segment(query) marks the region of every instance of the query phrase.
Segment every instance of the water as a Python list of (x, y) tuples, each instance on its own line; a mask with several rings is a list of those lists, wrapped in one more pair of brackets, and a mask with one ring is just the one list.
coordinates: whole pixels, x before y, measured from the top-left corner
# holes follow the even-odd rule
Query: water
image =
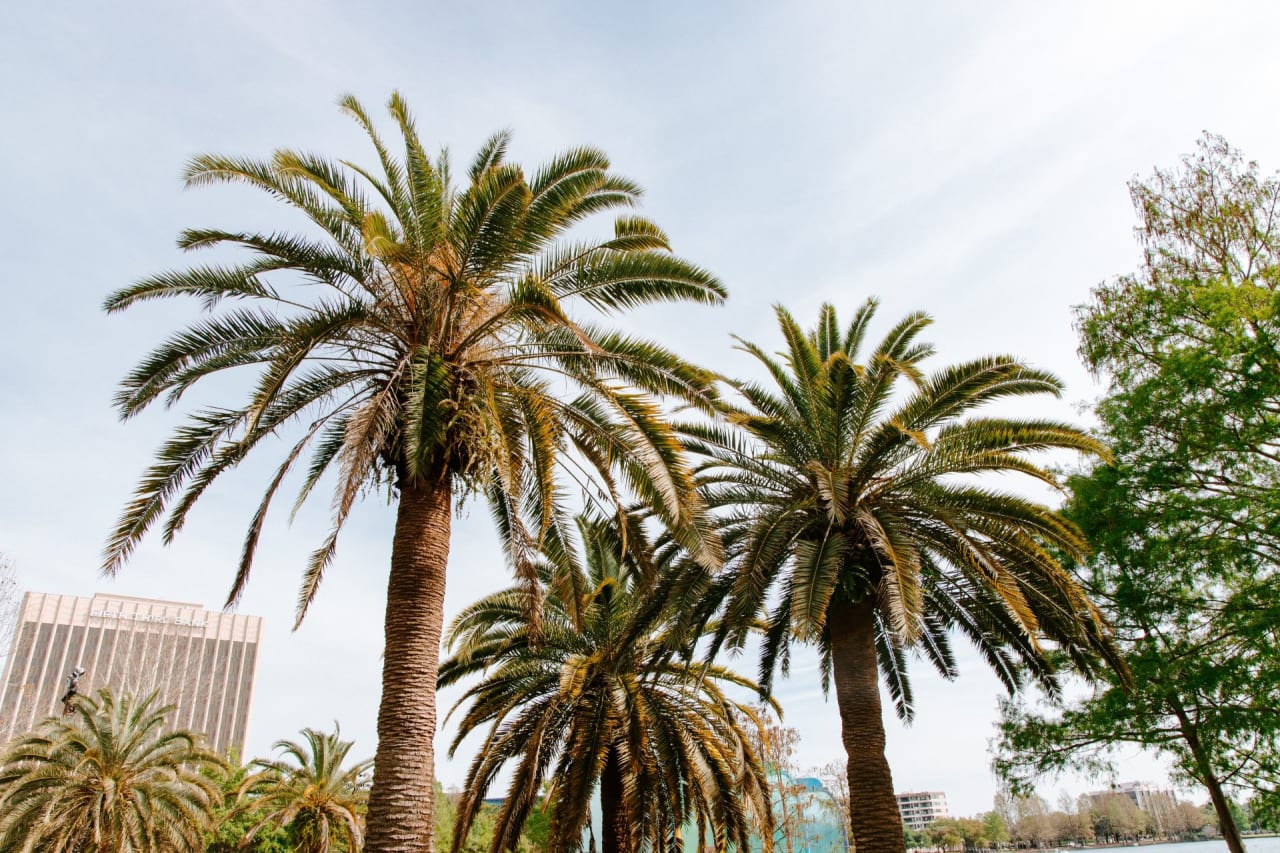
[[(1135, 853), (1229, 853), (1225, 841), (1217, 839), (1203, 841), (1173, 843), (1145, 844), (1140, 847), (1125, 847), (1109, 848), (1118, 851), (1131, 850)], [(1267, 837), (1244, 838), (1244, 843), (1247, 853), (1280, 853), (1280, 837), (1271, 836)]]

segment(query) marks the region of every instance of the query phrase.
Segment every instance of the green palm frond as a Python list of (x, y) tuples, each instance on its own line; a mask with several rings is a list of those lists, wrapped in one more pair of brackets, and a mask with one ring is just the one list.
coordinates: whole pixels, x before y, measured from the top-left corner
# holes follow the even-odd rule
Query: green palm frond
[[(1062, 392), (1058, 378), (999, 354), (926, 372), (924, 363), (934, 349), (919, 338), (931, 320), (922, 313), (909, 314), (863, 355), (876, 304), (872, 299), (843, 327), (832, 305), (821, 307), (815, 328), (806, 331), (785, 308), (775, 311), (785, 347), (781, 359), (749, 341), (738, 345), (760, 362), (772, 383), (732, 382), (741, 399), (719, 404), (744, 435), (716, 425), (682, 424), (685, 445), (701, 459), (695, 470), (707, 502), (719, 519), (728, 563), (721, 582), (702, 586), (721, 607), (709, 650), (741, 646), (759, 619), (765, 618), (760, 680), (767, 686), (778, 668), (786, 669), (791, 640), (817, 643), (824, 672), (831, 672), (825, 619), (836, 602), (875, 601), (878, 660), (900, 715), (909, 718), (913, 709), (905, 653), (913, 648), (949, 678), (956, 672), (947, 633), (954, 629), (976, 644), (1011, 691), (1019, 686), (1024, 671), (1052, 691), (1056, 685), (1045, 642), (1075, 658), (1121, 666), (1103, 619), (1059, 560), (1081, 556), (1087, 546), (1073, 525), (1040, 503), (986, 487), (983, 474), (1014, 472), (1056, 487), (1058, 481), (1045, 466), (1046, 450), (1105, 454), (1098, 442), (1068, 423), (984, 415), (981, 409), (994, 401)], [(703, 603), (698, 611), (707, 619), (714, 608)]]
[(248, 830), (244, 839), (246, 844), (268, 826), (293, 827), (299, 853), (328, 853), (332, 850), (359, 850), (363, 843), (362, 809), (367, 796), (364, 777), (372, 768), (372, 760), (345, 763), (353, 742), (340, 739), (340, 730), (336, 723), (332, 733), (306, 728), (301, 731), (305, 742), (279, 740), (273, 747), (282, 754), (282, 759), (257, 759), (250, 766), (254, 772), (241, 783), (237, 799), (237, 810), (259, 816), (259, 820)]
[(450, 713), (463, 711), (451, 754), (472, 731), (488, 728), (485, 739), (469, 770), (454, 829), (455, 850), (464, 842), (482, 801), (504, 765), (516, 765), (510, 791), (498, 815), (493, 851), (511, 848), (538, 797), (549, 804), (551, 848), (577, 850), (588, 819), (590, 801), (605, 774), (613, 773), (623, 799), (633, 848), (656, 847), (689, 820), (712, 829), (715, 837), (744, 849), (753, 833), (771, 837), (763, 768), (743, 727), (753, 711), (725, 696), (723, 684), (758, 692), (759, 685), (722, 667), (691, 662), (693, 640), (682, 632), (668, 605), (667, 586), (689, 576), (671, 567), (697, 565), (682, 548), (657, 550), (636, 515), (624, 517), (580, 516), (577, 521), (578, 560), (570, 563), (548, 556), (540, 565), (544, 615), (536, 638), (526, 617), (529, 588), (520, 585), (488, 596), (462, 610), (448, 630), (447, 643), (452, 656), (440, 666), (441, 686), (477, 676)]
[(85, 850), (126, 850), (149, 853), (200, 848), (222, 798), (218, 780), (226, 766), (202, 745), (198, 736), (186, 731), (166, 731), (165, 725), (173, 706), (159, 707), (154, 695), (141, 700), (117, 696), (104, 688), (94, 697), (77, 697), (70, 716), (46, 720), (38, 729), (10, 744), (0, 759), (0, 849), (17, 853), (72, 853)]
[[(253, 377), (237, 404), (195, 412), (160, 449), (108, 541), (102, 569), (116, 573), (150, 529), (160, 523), (169, 541), (208, 486), (269, 438), (286, 436), (285, 453), (251, 519), (229, 602), (236, 601), (247, 582), (269, 505), (295, 465), (307, 470), (295, 510), (327, 474), (336, 474), (332, 529), (306, 567), (296, 614), (301, 620), (336, 552), (338, 536), (356, 498), (371, 489), (448, 478), (457, 492), (491, 497), (513, 566), (527, 582), (533, 577), (531, 548), (551, 548), (567, 554), (563, 492), (584, 463), (615, 509), (638, 497), (653, 503), (658, 514), (705, 563), (718, 566), (722, 554), (677, 436), (663, 415), (669, 402), (712, 412), (718, 400), (714, 376), (655, 344), (591, 320), (659, 302), (721, 303), (726, 290), (711, 273), (673, 254), (661, 228), (629, 212), (639, 201), (640, 187), (611, 171), (607, 156), (592, 148), (571, 148), (528, 174), (506, 158), (511, 133), (495, 133), (478, 151), (460, 186), (451, 182), (448, 157), (428, 155), (402, 96), (394, 94), (387, 106), (399, 133), (394, 147), (379, 134), (368, 111), (350, 95), (338, 103), (367, 135), (377, 161), (372, 169), (298, 150), (278, 150), (266, 159), (197, 155), (186, 167), (187, 185), (234, 184), (258, 189), (303, 215), (311, 228), (300, 234), (207, 228), (184, 230), (178, 245), (188, 251), (224, 246), (240, 258), (152, 275), (107, 297), (109, 313), (154, 300), (194, 296), (205, 315), (163, 342), (127, 373), (115, 401), (121, 417), (131, 419), (161, 400), (173, 406), (193, 387), (230, 371)], [(597, 212), (622, 211), (607, 238), (569, 239), (574, 225)]]

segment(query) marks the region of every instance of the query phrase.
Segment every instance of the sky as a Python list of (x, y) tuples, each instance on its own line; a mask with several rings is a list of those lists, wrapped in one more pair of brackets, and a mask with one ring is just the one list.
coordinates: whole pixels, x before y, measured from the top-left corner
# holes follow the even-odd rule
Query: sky
[[(182, 190), (182, 166), (198, 152), (259, 155), (287, 146), (370, 163), (358, 130), (333, 105), (347, 91), (375, 110), (398, 88), (414, 108), (423, 137), (463, 162), (494, 129), (513, 129), (512, 159), (532, 166), (569, 145), (594, 144), (647, 190), (643, 212), (667, 229), (678, 253), (713, 270), (731, 291), (725, 307), (645, 309), (627, 323), (703, 364), (740, 376), (753, 370), (729, 336), (778, 345), (770, 306), (781, 301), (806, 323), (827, 300), (847, 314), (871, 295), (880, 298), (883, 324), (917, 308), (930, 312), (940, 363), (1003, 351), (1059, 373), (1068, 391), (1036, 411), (1086, 421), (1081, 408), (1099, 392), (1077, 360), (1071, 310), (1097, 284), (1137, 265), (1127, 181), (1190, 152), (1202, 130), (1220, 133), (1270, 172), (1280, 166), (1280, 111), (1275, 110), (1277, 3), (1094, 3), (633, 3), (207, 2), (13, 3), (0, 26), (0, 318), (0, 550), (15, 560), (24, 588), (85, 595), (101, 591), (221, 605), (232, 577), (244, 529), (269, 476), (270, 452), (226, 476), (209, 492), (171, 547), (150, 537), (116, 579), (98, 576), (103, 542), (152, 452), (190, 406), (226, 400), (236, 383), (217, 385), (174, 412), (157, 409), (122, 425), (110, 405), (116, 383), (147, 348), (197, 315), (196, 305), (146, 305), (109, 318), (100, 309), (106, 293), (184, 261), (173, 242), (183, 227), (298, 228), (299, 221), (246, 189)], [(308, 553), (327, 531), (328, 507), (321, 498), (289, 525), (286, 510), (269, 517), (253, 578), (239, 610), (267, 620), (247, 751), (259, 755), (303, 726), (340, 726), (360, 755), (373, 754), (392, 506), (373, 495), (353, 515), (319, 596), (300, 630), (290, 631), (297, 582)], [(909, 728), (887, 719), (889, 756), (898, 790), (943, 790), (957, 815), (989, 810), (996, 785), (988, 766), (999, 685), (972, 653), (949, 684), (917, 665), (917, 718)], [(483, 506), (471, 504), (455, 523), (447, 614), (509, 580)], [(811, 768), (839, 757), (838, 716), (820, 691), (811, 659), (800, 659), (777, 693), (803, 738), (797, 762)], [(437, 767), (445, 785), (461, 784), (475, 739)], [(1163, 781), (1159, 764), (1127, 752), (1122, 777)], [(1045, 786), (1079, 793), (1094, 783), (1071, 777)]]

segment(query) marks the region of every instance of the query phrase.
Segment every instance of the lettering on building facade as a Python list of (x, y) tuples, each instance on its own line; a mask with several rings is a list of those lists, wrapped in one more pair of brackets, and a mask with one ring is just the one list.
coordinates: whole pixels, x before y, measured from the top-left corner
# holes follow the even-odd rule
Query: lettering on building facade
[(90, 618), (124, 620), (143, 623), (164, 624), (170, 624), (181, 627), (203, 628), (207, 626), (207, 620), (179, 616), (171, 617), (164, 615), (124, 612), (115, 610), (95, 609), (90, 612)]

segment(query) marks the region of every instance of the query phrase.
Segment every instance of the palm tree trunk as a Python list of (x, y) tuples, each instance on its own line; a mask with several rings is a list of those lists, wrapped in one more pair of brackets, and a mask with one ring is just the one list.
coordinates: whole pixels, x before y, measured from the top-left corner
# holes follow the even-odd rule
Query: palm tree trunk
[(878, 665), (875, 644), (875, 615), (873, 599), (869, 598), (855, 604), (834, 600), (828, 611), (826, 623), (831, 642), (832, 666), (842, 727), (842, 739), (846, 750), (850, 817), (854, 846), (858, 853), (905, 853), (905, 842), (890, 769), (885, 754), (885, 740), (878, 681)]
[(436, 732), (436, 691), (451, 524), (451, 489), (447, 481), (401, 484), (385, 615), (385, 642), (381, 702), (377, 724), (378, 740), (368, 814), (365, 853), (432, 853), (434, 846), (434, 739)]
[(1194, 724), (1186, 710), (1175, 698), (1170, 697), (1167, 701), (1179, 723), (1179, 727), (1199, 772), (1200, 780), (1208, 790), (1219, 824), (1220, 831), (1230, 853), (1245, 853), (1245, 848), (1241, 834), (1221, 784), (1211, 764), (1206, 750), (1200, 738), (1198, 727)]
[(602, 845), (602, 853), (630, 853), (630, 829), (623, 787), (621, 758), (616, 748), (610, 747), (601, 777)]

